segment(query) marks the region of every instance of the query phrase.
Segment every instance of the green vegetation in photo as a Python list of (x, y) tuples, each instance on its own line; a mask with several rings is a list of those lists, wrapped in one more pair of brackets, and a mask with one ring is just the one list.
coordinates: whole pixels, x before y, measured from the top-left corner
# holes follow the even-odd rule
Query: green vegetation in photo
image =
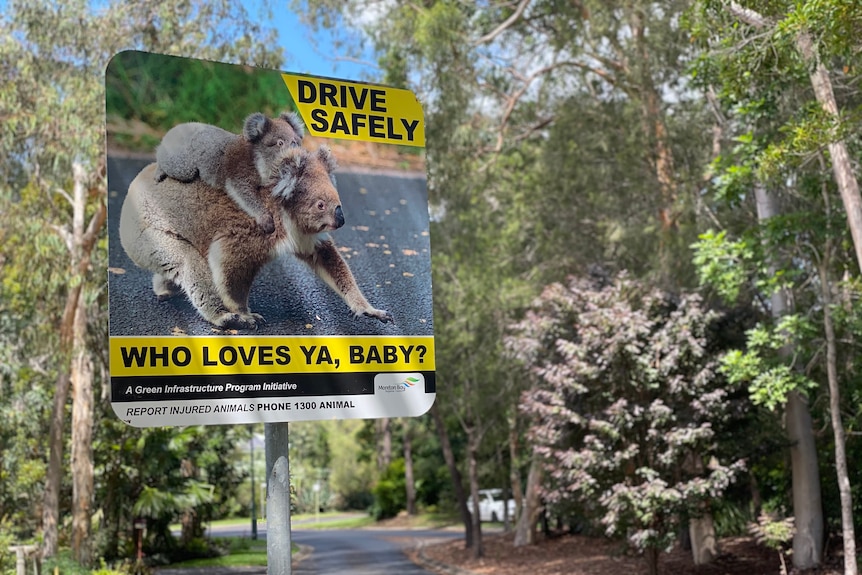
[(240, 133), (245, 117), (254, 112), (261, 112), (270, 117), (296, 108), (278, 71), (134, 51), (125, 51), (114, 56), (109, 63), (106, 72), (106, 110), (109, 135), (116, 144), (137, 151), (152, 151), (166, 131), (177, 124), (185, 122), (202, 122), (212, 124), (235, 133)]

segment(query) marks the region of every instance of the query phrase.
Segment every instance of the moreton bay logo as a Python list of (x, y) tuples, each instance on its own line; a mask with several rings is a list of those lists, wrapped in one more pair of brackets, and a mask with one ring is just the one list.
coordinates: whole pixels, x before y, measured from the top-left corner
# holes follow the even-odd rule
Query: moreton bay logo
[(375, 393), (402, 393), (414, 389), (424, 389), (424, 376), (419, 373), (385, 373), (375, 375)]

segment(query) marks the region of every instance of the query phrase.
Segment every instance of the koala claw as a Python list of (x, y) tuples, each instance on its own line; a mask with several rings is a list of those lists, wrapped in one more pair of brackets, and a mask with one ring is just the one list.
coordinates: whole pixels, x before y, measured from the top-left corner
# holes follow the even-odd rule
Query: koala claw
[(394, 323), (394, 319), (390, 313), (385, 310), (372, 309), (363, 313), (364, 316), (378, 319), (381, 323)]
[(227, 312), (220, 317), (216, 323), (217, 326), (223, 329), (234, 329), (253, 330), (257, 328), (260, 323), (265, 323), (263, 317), (258, 314), (246, 313), (233, 313)]

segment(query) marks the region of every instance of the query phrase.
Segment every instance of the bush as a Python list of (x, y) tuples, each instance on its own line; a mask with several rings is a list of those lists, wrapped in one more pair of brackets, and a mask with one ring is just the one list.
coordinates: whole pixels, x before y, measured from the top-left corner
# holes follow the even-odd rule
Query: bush
[(399, 511), (406, 508), (406, 494), (405, 463), (402, 457), (391, 462), (373, 489), (374, 502), (370, 514), (377, 520), (395, 517)]
[(90, 575), (91, 571), (87, 568), (82, 566), (74, 560), (69, 551), (61, 551), (58, 555), (44, 560), (41, 571), (43, 573), (52, 574), (56, 571), (61, 575)]

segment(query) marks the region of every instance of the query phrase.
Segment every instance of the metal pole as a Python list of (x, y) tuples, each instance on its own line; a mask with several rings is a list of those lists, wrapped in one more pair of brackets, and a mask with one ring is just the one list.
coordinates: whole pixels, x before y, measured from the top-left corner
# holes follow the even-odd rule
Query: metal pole
[(254, 476), (255, 459), (254, 456), (254, 444), (255, 440), (254, 433), (254, 427), (251, 426), (250, 452), (251, 462), (251, 488), (250, 492), (251, 498), (251, 540), (257, 540), (258, 536), (257, 523), (257, 513), (255, 501), (256, 487)]
[(288, 423), (283, 423), (265, 424), (265, 446), (267, 474), (267, 500), (266, 504), (267, 524), (267, 575), (291, 575), (290, 495), (288, 447)]

